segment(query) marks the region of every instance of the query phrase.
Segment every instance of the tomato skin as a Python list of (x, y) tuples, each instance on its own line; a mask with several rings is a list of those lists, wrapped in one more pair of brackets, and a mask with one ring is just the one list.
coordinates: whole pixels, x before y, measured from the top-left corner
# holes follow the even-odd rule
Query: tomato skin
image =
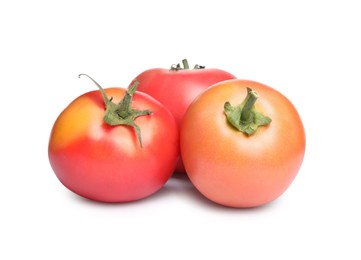
[[(239, 79), (226, 81), (216, 84), (208, 89), (193, 102), (185, 115), (181, 129), (180, 137), (181, 153), (186, 170), (192, 183), (205, 197), (219, 204), (226, 206), (240, 208), (257, 207), (272, 201), (281, 195), (293, 181), (299, 170), (304, 157), (306, 140), (304, 128), (299, 114), (291, 102), (283, 95), (274, 89), (257, 82)], [(246, 96), (246, 87), (248, 87), (257, 92), (260, 96), (254, 106), (258, 111), (272, 119), (270, 125), (260, 127), (254, 134), (250, 136), (238, 131), (228, 123), (224, 111), (224, 103), (228, 101), (235, 105), (242, 103)]]
[[(67, 106), (55, 121), (50, 137), (48, 151), (50, 163), (58, 179), (69, 189), (79, 195), (93, 200), (105, 202), (125, 202), (145, 198), (158, 190), (163, 186), (173, 173), (179, 153), (179, 136), (176, 123), (170, 112), (161, 104), (151, 97), (143, 93), (137, 92), (133, 95), (133, 109), (150, 109), (152, 114), (135, 118), (135, 123), (140, 127), (143, 147), (141, 148), (133, 127), (123, 125), (111, 126), (103, 121), (105, 110), (104, 99), (99, 91), (91, 91), (80, 96)], [(115, 88), (105, 89), (106, 94), (117, 103), (121, 100), (125, 93), (125, 89)]]
[[(169, 109), (175, 118), (179, 129), (181, 125), (184, 115), (189, 106), (197, 96), (210, 86), (216, 83), (226, 80), (235, 79), (235, 76), (225, 71), (218, 69), (210, 69), (177, 70), (178, 71), (159, 68), (155, 68), (144, 71), (135, 78), (139, 83), (137, 90), (146, 93), (150, 95), (159, 101)], [(177, 165), (176, 172), (186, 172), (181, 161)]]

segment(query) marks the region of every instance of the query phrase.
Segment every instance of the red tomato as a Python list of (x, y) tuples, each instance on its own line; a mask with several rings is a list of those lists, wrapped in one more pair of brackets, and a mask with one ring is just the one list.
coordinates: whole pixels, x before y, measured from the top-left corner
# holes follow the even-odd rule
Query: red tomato
[[(179, 155), (179, 135), (176, 123), (171, 113), (160, 103), (153, 98), (146, 94), (129, 90), (118, 88), (109, 88), (102, 91), (92, 91), (79, 96), (65, 108), (56, 120), (51, 133), (48, 150), (50, 163), (57, 177), (67, 188), (81, 196), (94, 200), (106, 202), (123, 202), (136, 200), (147, 197), (161, 188), (173, 173)], [(111, 125), (105, 121), (113, 120), (111, 113), (104, 116), (107, 103), (107, 111), (112, 109), (116, 112), (115, 121), (123, 121), (123, 125)]]
[[(185, 113), (188, 107), (195, 98), (208, 87), (218, 82), (230, 79), (235, 79), (235, 76), (225, 71), (218, 69), (207, 69), (202, 66), (195, 65), (195, 69), (189, 70), (187, 61), (183, 60), (184, 69), (181, 68), (179, 64), (168, 69), (156, 68), (147, 70), (138, 75), (135, 79), (139, 81), (138, 91), (141, 91), (154, 97), (169, 109), (175, 118), (179, 128)], [(177, 166), (176, 171), (179, 172), (185, 172), (182, 162), (180, 161)]]
[(263, 84), (246, 80), (229, 80), (214, 85), (201, 94), (190, 106), (183, 120), (180, 137), (181, 153), (186, 170), (192, 183), (205, 197), (219, 204), (231, 207), (256, 207), (267, 203), (279, 197), (289, 186), (296, 176), (303, 161), (305, 149), (305, 132), (300, 116), (291, 102), (283, 95), (277, 91)]

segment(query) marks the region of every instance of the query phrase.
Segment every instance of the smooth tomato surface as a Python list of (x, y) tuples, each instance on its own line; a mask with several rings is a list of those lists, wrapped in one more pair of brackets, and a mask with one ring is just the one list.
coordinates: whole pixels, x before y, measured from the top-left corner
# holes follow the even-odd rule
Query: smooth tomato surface
[[(208, 87), (218, 82), (230, 79), (235, 79), (235, 76), (225, 71), (218, 69), (211, 69), (176, 70), (178, 71), (166, 69), (157, 68), (153, 69), (147, 70), (138, 75), (135, 79), (139, 80), (139, 84), (137, 90), (148, 94), (155, 98), (168, 108), (175, 118), (179, 129), (185, 113), (189, 106), (196, 97)], [(184, 172), (184, 166), (180, 160), (176, 170), (178, 172)]]
[[(105, 106), (100, 91), (92, 91), (82, 95), (76, 99), (64, 109), (55, 122), (51, 133), (48, 150), (50, 163), (57, 177), (67, 188), (81, 196), (98, 201), (111, 202), (120, 202), (136, 200), (146, 197), (160, 189), (173, 173), (179, 153), (179, 136), (176, 123), (170, 112), (156, 100), (146, 94), (135, 92), (133, 96), (133, 109), (150, 109), (153, 114), (137, 117), (134, 122), (140, 127), (143, 147), (141, 148), (133, 127), (120, 125), (112, 127), (103, 121)], [(125, 89), (115, 88), (110, 88), (105, 90), (108, 97), (113, 97), (113, 101), (117, 103), (122, 99), (125, 93)]]
[[(283, 95), (277, 91), (263, 84), (246, 80), (229, 80), (215, 85), (208, 89), (192, 103), (185, 116), (182, 124), (180, 141), (182, 158), (187, 172), (193, 184), (204, 196), (217, 203), (232, 207), (256, 207), (272, 201), (281, 195), (289, 186), (296, 176), (302, 163), (305, 150), (305, 132), (300, 116), (291, 102)], [(272, 122), (267, 126), (260, 127), (254, 134), (249, 136), (236, 130), (227, 120), (224, 111), (224, 105), (227, 101), (235, 105), (242, 103), (247, 94), (247, 87), (257, 92), (259, 96), (254, 107), (263, 114), (271, 118)]]

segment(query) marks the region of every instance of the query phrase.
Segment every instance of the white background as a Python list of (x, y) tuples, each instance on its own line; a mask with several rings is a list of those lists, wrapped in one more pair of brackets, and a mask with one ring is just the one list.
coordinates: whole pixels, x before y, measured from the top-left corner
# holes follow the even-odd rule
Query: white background
[[(0, 76), (1, 82), (0, 186), (1, 212), (0, 217), (1, 259), (328, 259), (361, 259), (360, 241), (361, 159), (360, 95), (361, 83), (361, 11), (358, 1), (200, 1), (192, 0), (174, 1), (146, 0), (118, 1), (15, 1), (0, 1)], [(103, 87), (126, 87), (135, 76), (146, 69), (157, 67), (168, 68), (171, 64), (179, 62), (186, 57), (191, 65), (198, 64), (226, 70), (241, 78), (259, 81), (278, 89), (294, 103), (304, 122), (307, 138), (306, 157), (296, 179), (288, 190), (274, 202), (257, 209), (231, 209), (215, 205), (199, 195), (186, 178), (174, 177), (154, 196), (134, 203), (118, 204), (100, 204), (78, 197), (62, 186), (51, 169), (47, 155), (48, 138), (55, 119), (67, 104), (82, 93), (96, 89), (89, 80), (76, 78), (80, 72), (93, 76)]]

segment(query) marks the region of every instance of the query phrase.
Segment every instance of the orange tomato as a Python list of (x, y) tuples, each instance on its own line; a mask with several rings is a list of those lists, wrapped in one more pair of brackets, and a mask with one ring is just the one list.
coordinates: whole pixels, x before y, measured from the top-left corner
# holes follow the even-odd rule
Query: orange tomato
[[(284, 95), (272, 88), (254, 81), (234, 79), (221, 82), (212, 86), (195, 99), (187, 111), (183, 120), (180, 137), (181, 153), (186, 171), (192, 183), (205, 197), (219, 204), (231, 207), (256, 207), (267, 203), (279, 197), (289, 186), (295, 178), (303, 161), (306, 141), (304, 128), (300, 117), (294, 106)], [(250, 106), (252, 113), (246, 118), (241, 119), (237, 113), (232, 114), (236, 122), (249, 121), (259, 116), (252, 111), (263, 114), (267, 122), (257, 128), (252, 125), (253, 134), (239, 131), (229, 120), (226, 115), (225, 106), (232, 109), (242, 103), (249, 95), (248, 87), (255, 95), (256, 102)]]

